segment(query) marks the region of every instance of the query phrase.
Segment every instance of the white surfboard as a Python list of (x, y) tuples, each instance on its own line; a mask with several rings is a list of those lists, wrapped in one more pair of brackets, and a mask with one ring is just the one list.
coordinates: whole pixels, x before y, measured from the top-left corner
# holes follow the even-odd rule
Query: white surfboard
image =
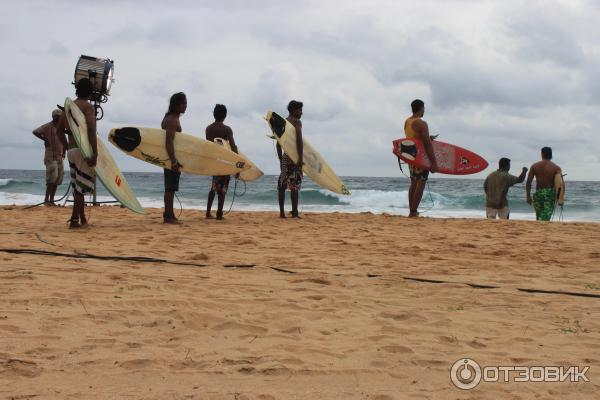
[[(240, 179), (245, 182), (248, 182), (256, 180), (264, 175), (263, 171), (259, 169), (256, 165), (249, 160), (248, 157), (238, 150), (238, 154), (245, 159), (246, 163), (250, 166), (250, 168), (240, 173)], [(231, 150), (231, 147), (228, 141), (220, 138), (215, 138), (214, 141), (216, 143), (223, 146), (229, 150)]]
[[(182, 166), (181, 171), (186, 173), (209, 176), (234, 175), (250, 168), (245, 158), (213, 142), (186, 133), (176, 132), (174, 140), (175, 156)], [(113, 128), (109, 134), (109, 141), (118, 148), (127, 154), (141, 160), (158, 166), (162, 168), (171, 169), (171, 164), (165, 145), (166, 131), (162, 129), (137, 127)]]
[[(339, 194), (350, 195), (350, 192), (326, 161), (304, 136), (303, 139), (303, 172), (307, 174), (312, 180), (320, 186), (333, 192)], [(296, 132), (294, 126), (288, 121), (274, 112), (268, 111), (265, 117), (274, 135), (274, 137), (287, 155), (296, 163), (299, 157), (296, 145)]]
[[(124, 206), (137, 213), (144, 214), (145, 212), (110, 153), (99, 136), (97, 136), (97, 161), (95, 169), (96, 174), (109, 192)], [(74, 102), (69, 97), (64, 102), (65, 111), (70, 130), (81, 151), (84, 158), (89, 158), (93, 155), (93, 150), (89, 141), (87, 131), (87, 123), (84, 115)]]

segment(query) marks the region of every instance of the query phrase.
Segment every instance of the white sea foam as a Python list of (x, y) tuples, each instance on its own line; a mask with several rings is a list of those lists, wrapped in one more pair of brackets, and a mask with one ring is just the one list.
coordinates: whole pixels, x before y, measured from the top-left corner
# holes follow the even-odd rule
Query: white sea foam
[(9, 185), (8, 184), (12, 182), (16, 182), (16, 180), (11, 178), (0, 178), (0, 187), (4, 187)]

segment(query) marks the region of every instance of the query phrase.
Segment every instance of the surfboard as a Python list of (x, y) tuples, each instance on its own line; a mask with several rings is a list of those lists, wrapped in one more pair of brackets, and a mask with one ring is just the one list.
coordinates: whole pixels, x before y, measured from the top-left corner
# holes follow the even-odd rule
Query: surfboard
[[(304, 136), (303, 139), (303, 165), (302, 170), (318, 185), (335, 193), (349, 195), (351, 194), (348, 189), (321, 155), (310, 143)], [(297, 152), (296, 141), (296, 132), (294, 126), (288, 121), (274, 112), (268, 111), (265, 118), (271, 129), (275, 138), (286, 154), (296, 163), (299, 156)]]
[[(95, 169), (96, 174), (108, 191), (124, 206), (134, 212), (141, 214), (145, 213), (123, 174), (114, 160), (101, 138), (97, 135), (97, 161)], [(89, 141), (87, 131), (87, 123), (84, 115), (74, 102), (70, 98), (66, 98), (64, 105), (67, 119), (71, 132), (81, 151), (84, 158), (90, 158), (93, 154), (93, 150)]]
[[(253, 163), (238, 149), (238, 154), (245, 159), (245, 161), (250, 167), (249, 169), (245, 170), (240, 173), (240, 179), (245, 182), (253, 181), (263, 176), (264, 174), (262, 170), (261, 170)], [(225, 147), (226, 149), (231, 150), (230, 144), (227, 140), (219, 138), (215, 138), (214, 142)]]
[[(175, 136), (174, 143), (175, 155), (182, 166), (180, 171), (191, 174), (211, 176), (234, 175), (250, 168), (245, 158), (215, 143), (186, 133), (178, 132)], [(118, 148), (130, 156), (163, 168), (171, 169), (171, 165), (165, 144), (166, 131), (162, 129), (138, 127), (123, 127), (112, 129), (109, 134), (109, 141)]]
[(557, 200), (557, 204), (562, 207), (564, 204), (565, 185), (563, 176), (561, 172), (559, 172), (555, 174), (554, 179), (554, 187), (556, 191)]
[[(457, 175), (464, 175), (477, 173), (486, 169), (489, 163), (480, 156), (471, 151), (455, 145), (435, 140), (432, 144), (438, 168), (438, 173)], [(421, 169), (430, 170), (431, 163), (426, 153), (424, 143), (418, 138), (401, 138), (393, 141), (393, 153), (402, 160)]]

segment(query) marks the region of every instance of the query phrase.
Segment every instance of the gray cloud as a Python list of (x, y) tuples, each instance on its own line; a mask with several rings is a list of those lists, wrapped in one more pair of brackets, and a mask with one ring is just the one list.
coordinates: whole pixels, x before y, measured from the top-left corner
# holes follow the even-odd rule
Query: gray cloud
[[(227, 104), (230, 124), (242, 149), (269, 173), (276, 173), (278, 167), (262, 116), (268, 108), (284, 114), (289, 99), (305, 101), (304, 132), (340, 175), (397, 176), (397, 163), (391, 152), (391, 141), (403, 135), (402, 129), (412, 98), (423, 98), (427, 105), (426, 118), (430, 126), (442, 139), (471, 149), (487, 157), (492, 165), (503, 155), (513, 159), (513, 166), (537, 161), (541, 145), (553, 145), (557, 160), (578, 179), (597, 179), (592, 171), (599, 168), (600, 141), (595, 134), (599, 125), (600, 83), (596, 77), (600, 64), (599, 27), (600, 7), (593, 1), (528, 3), (513, 1), (421, 1), (417, 7), (409, 3), (380, 0), (373, 2), (301, 1), (293, 4), (271, 1), (250, 2), (235, 0), (218, 2), (113, 1), (85, 4), (73, 1), (39, 2), (6, 5), (4, 14), (27, 19), (32, 29), (25, 29), (0, 16), (0, 37), (18, 35), (19, 40), (3, 40), (9, 56), (2, 67), (8, 72), (1, 85), (0, 117), (6, 123), (0, 134), (2, 153), (0, 168), (40, 168), (31, 129), (47, 121), (54, 104), (73, 94), (73, 69), (79, 53), (114, 59), (116, 82), (98, 129), (104, 137), (111, 127), (126, 125), (158, 126), (173, 92), (186, 91), (190, 107), (181, 120), (185, 131), (202, 136), (216, 102)], [(123, 170), (153, 170), (153, 167), (113, 151)], [(75, 33), (66, 41), (63, 26), (48, 26), (46, 21), (68, 18)]]

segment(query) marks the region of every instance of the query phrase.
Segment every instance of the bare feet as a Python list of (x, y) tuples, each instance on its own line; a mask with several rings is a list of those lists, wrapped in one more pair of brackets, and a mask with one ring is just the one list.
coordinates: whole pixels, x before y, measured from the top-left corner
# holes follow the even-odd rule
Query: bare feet
[(213, 219), (214, 217), (210, 214), (212, 213), (206, 213), (206, 217), (204, 218), (209, 219)]
[(420, 214), (416, 211), (411, 211), (408, 216), (409, 217), (413, 218), (414, 217), (418, 217), (419, 215)]

